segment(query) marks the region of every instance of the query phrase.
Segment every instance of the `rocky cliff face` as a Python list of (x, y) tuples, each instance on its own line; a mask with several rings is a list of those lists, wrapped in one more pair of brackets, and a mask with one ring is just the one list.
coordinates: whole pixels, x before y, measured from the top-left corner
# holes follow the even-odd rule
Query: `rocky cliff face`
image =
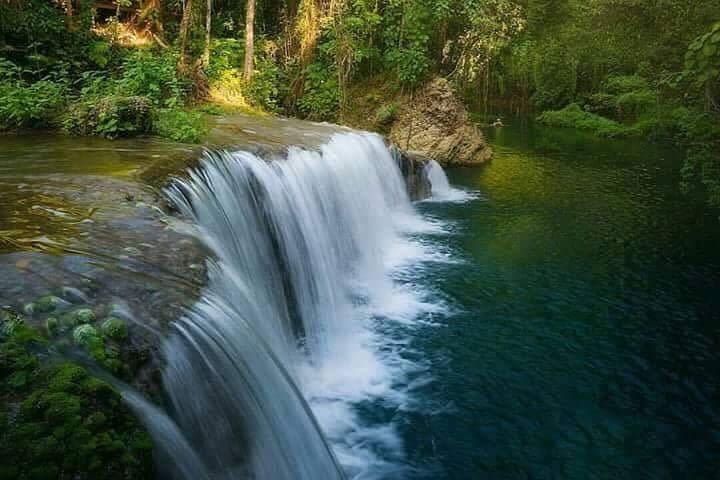
[(466, 166), (482, 164), (491, 158), (492, 152), (480, 130), (469, 122), (467, 112), (463, 104), (454, 94), (447, 80), (443, 78), (437, 78), (415, 93), (411, 99), (400, 107), (398, 115), (390, 130), (389, 137), (392, 142), (404, 150), (434, 159), (445, 166)]

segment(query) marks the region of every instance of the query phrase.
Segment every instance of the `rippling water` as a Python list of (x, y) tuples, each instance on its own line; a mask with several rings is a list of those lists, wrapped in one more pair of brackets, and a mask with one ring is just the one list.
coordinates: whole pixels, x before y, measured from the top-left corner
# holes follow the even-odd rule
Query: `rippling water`
[(720, 467), (720, 298), (717, 294), (720, 277), (718, 217), (679, 193), (678, 152), (642, 143), (599, 141), (569, 133), (529, 128), (503, 129), (493, 138), (497, 157), (486, 170), (459, 169), (448, 172), (452, 184), (481, 194), (478, 198), (460, 203), (426, 202), (419, 206), (423, 214), (442, 223), (449, 233), (419, 238), (454, 261), (419, 264), (404, 274), (404, 280), (423, 290), (426, 300), (443, 306), (443, 311), (422, 315), (411, 325), (387, 327), (387, 335), (405, 338), (402, 357), (425, 368), (409, 373), (405, 387), (411, 400), (404, 409), (391, 409), (378, 402), (364, 406), (367, 419), (395, 424), (401, 433), (406, 459), (432, 478), (524, 479), (717, 478)]

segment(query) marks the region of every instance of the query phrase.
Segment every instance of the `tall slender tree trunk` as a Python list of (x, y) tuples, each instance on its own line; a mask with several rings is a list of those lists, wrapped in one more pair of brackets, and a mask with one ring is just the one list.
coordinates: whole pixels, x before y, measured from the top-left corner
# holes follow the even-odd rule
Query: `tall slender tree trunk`
[(178, 61), (178, 67), (181, 72), (187, 72), (187, 47), (189, 30), (193, 6), (193, 0), (185, 0), (184, 5), (183, 13), (179, 28), (180, 46), (180, 55)]
[(210, 48), (211, 28), (212, 20), (211, 22), (212, 8), (212, 0), (207, 0), (205, 34), (205, 39), (203, 56), (202, 60), (205, 67), (209, 66), (210, 60)]
[(255, 6), (255, 0), (247, 0), (246, 13), (245, 45), (244, 77), (246, 81), (252, 80), (254, 68), (254, 28)]

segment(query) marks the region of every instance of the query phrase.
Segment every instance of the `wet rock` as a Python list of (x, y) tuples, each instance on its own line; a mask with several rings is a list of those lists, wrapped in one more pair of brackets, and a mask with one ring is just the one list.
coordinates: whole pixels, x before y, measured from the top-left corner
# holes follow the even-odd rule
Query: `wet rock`
[(31, 302), (24, 305), (22, 311), (27, 315), (31, 316), (34, 314), (35, 310), (35, 304)]
[(62, 288), (62, 295), (64, 299), (70, 302), (77, 304), (86, 304), (90, 302), (89, 297), (85, 293), (78, 289), (73, 287), (66, 286)]
[(467, 112), (463, 104), (454, 94), (448, 81), (443, 78), (437, 78), (415, 93), (411, 103), (401, 108), (397, 119), (393, 125), (389, 136), (393, 143), (405, 150), (415, 152), (433, 159), (446, 166), (455, 165), (477, 165), (488, 161), (493, 154), (480, 130), (469, 121)]
[(414, 201), (422, 200), (431, 196), (431, 185), (427, 176), (425, 167), (429, 161), (428, 158), (416, 153), (404, 152), (396, 147), (392, 147), (392, 153), (400, 168), (406, 187), (410, 199)]

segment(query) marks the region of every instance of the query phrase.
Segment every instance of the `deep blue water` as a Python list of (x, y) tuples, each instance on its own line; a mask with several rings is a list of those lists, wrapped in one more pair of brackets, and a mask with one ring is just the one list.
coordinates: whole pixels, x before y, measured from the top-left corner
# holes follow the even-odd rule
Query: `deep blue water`
[(453, 234), (425, 238), (463, 263), (432, 264), (415, 272), (413, 281), (429, 289), (435, 302), (444, 302), (450, 314), (428, 316), (433, 325), (411, 327), (406, 357), (428, 366), (411, 393), (422, 407), (384, 414), (392, 417), (401, 432), (408, 461), (433, 478), (454, 479), (720, 479), (720, 226), (716, 212), (707, 211), (701, 202), (683, 195), (679, 189), (681, 155), (667, 147), (642, 143), (599, 140), (569, 132), (518, 126), (490, 134), (496, 154), (492, 164), (483, 169), (456, 169), (448, 172), (452, 184), (481, 193), (481, 198), (465, 203), (423, 203), (418, 207), (424, 215), (442, 220)]

